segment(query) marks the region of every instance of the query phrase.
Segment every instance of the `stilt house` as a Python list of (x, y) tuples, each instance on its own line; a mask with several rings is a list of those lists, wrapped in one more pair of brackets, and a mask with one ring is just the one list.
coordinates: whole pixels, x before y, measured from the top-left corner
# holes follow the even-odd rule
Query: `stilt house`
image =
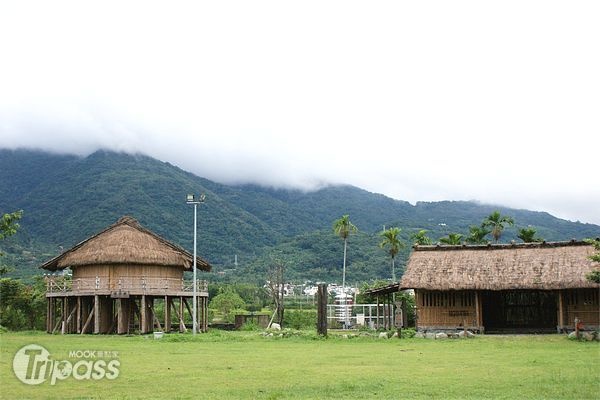
[[(144, 228), (132, 217), (123, 217), (116, 223), (45, 263), (40, 267), (53, 273), (70, 268), (72, 275), (46, 275), (47, 291), (47, 332), (52, 333), (58, 331), (65, 333), (146, 333), (154, 331), (186, 330), (185, 321), (186, 312), (192, 315), (193, 282), (184, 280), (184, 271), (191, 271), (193, 266), (193, 255)], [(197, 288), (198, 331), (207, 331), (207, 320), (208, 289), (206, 281), (198, 280)], [(210, 272), (211, 266), (204, 260), (197, 257), (197, 269)], [(155, 304), (162, 302), (164, 311), (160, 321), (155, 312)]]
[(575, 318), (579, 319), (587, 329), (597, 329), (600, 325), (599, 286), (586, 280), (586, 275), (598, 265), (588, 258), (594, 253), (594, 247), (585, 242), (572, 241), (566, 242), (461, 246), (415, 246), (400, 284), (400, 289), (414, 289), (416, 298), (417, 328), (421, 330), (449, 330), (466, 328), (482, 332), (487, 331), (537, 332), (573, 330)]

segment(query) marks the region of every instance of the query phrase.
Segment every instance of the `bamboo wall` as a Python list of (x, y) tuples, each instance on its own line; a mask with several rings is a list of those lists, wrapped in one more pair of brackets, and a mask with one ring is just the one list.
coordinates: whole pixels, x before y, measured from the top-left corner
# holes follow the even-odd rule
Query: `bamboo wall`
[(479, 330), (482, 325), (480, 311), (481, 308), (480, 299), (477, 292), (473, 291), (439, 291), (415, 290), (417, 310), (417, 327), (423, 329), (452, 329), (466, 326), (473, 329)]
[(583, 323), (585, 327), (592, 328), (598, 328), (600, 325), (600, 308), (599, 289), (574, 289), (572, 290), (563, 290), (558, 293), (559, 299), (558, 303), (559, 307), (558, 313), (559, 329), (574, 329), (574, 321), (576, 317)]

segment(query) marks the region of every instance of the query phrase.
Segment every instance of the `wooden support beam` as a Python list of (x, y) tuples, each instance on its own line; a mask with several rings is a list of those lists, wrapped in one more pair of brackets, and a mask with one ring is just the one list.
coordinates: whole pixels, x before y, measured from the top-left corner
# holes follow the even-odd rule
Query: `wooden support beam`
[(420, 307), (419, 304), (420, 299), (419, 292), (418, 290), (415, 290), (415, 330), (418, 330), (419, 324), (419, 311)]
[[(477, 325), (481, 331), (482, 322), (481, 303), (480, 305), (481, 299), (481, 295), (479, 291), (475, 291), (474, 295), (475, 307), (475, 313), (476, 327)], [(466, 331), (466, 326), (465, 329)]]
[(318, 302), (317, 311), (318, 312), (317, 319), (317, 333), (320, 335), (327, 336), (327, 305), (328, 301), (327, 286), (326, 284), (319, 284), (317, 294), (317, 304)]
[(164, 296), (164, 326), (165, 332), (170, 332), (171, 328), (171, 309), (170, 304), (171, 300), (168, 296)]
[(158, 318), (154, 312), (153, 308), (151, 311), (152, 315), (153, 318), (155, 323), (158, 327), (159, 331), (163, 331), (162, 327)]
[(85, 334), (86, 331), (88, 327), (91, 322), (94, 315), (94, 309), (92, 309), (92, 310), (84, 324), (81, 330), (81, 334)]
[(191, 309), (189, 304), (188, 303), (186, 298), (184, 297), (182, 297), (184, 303), (189, 313), (191, 318), (193, 318), (193, 314), (192, 309)]
[(79, 295), (77, 298), (77, 309), (76, 328), (76, 333), (80, 333), (81, 332), (82, 322), (82, 299)]
[(557, 329), (559, 333), (563, 330), (565, 326), (564, 303), (563, 290), (558, 290), (558, 303), (557, 301), (558, 307), (558, 327)]
[(173, 301), (171, 303), (172, 306), (174, 311), (178, 318), (179, 324), (179, 331), (182, 332), (187, 332), (187, 327), (186, 329), (183, 317), (183, 305), (180, 296), (179, 309), (176, 307)]
[(118, 314), (117, 323), (117, 334), (124, 334), (128, 333), (129, 327), (129, 309), (128, 299), (118, 298), (117, 300), (116, 298)]
[(61, 334), (65, 334), (66, 324), (66, 319), (68, 316), (68, 301), (67, 297), (63, 297), (62, 300), (62, 319)]
[[(69, 324), (78, 308), (74, 307), (73, 307), (68, 316), (66, 320), (66, 321), (63, 322), (62, 333), (63, 334), (67, 333), (71, 333), (71, 331), (67, 328), (69, 328)], [(66, 297), (65, 300), (67, 300), (67, 309), (68, 307), (68, 300)]]
[(140, 323), (140, 333), (144, 334), (148, 332), (147, 325), (148, 323), (147, 318), (147, 314), (146, 310), (147, 310), (146, 296), (142, 294), (140, 302), (140, 316), (141, 314)]
[(380, 325), (380, 309), (379, 311), (380, 305), (379, 300), (379, 296), (376, 296), (376, 301), (377, 305), (376, 310), (376, 318), (377, 316), (376, 323), (376, 329), (379, 329)]
[(46, 329), (48, 333), (52, 333), (55, 317), (55, 298), (53, 297), (48, 297), (47, 299), (47, 303), (48, 309), (46, 319), (46, 325), (47, 329)]
[(101, 317), (100, 312), (101, 314), (101, 308), (99, 295), (95, 295), (94, 298), (94, 309), (92, 313), (93, 313), (94, 317), (94, 333), (97, 334), (101, 333), (100, 328), (101, 321)]
[(208, 297), (203, 297), (204, 301), (204, 312), (203, 325), (203, 332), (208, 332)]
[[(54, 334), (62, 324), (63, 318), (63, 316), (61, 315), (56, 322), (52, 330), (52, 334)], [(56, 303), (58, 303), (58, 299), (60, 298), (55, 298), (55, 308), (59, 308)], [(61, 300), (62, 302), (62, 299)], [(62, 310), (62, 307), (61, 308)]]

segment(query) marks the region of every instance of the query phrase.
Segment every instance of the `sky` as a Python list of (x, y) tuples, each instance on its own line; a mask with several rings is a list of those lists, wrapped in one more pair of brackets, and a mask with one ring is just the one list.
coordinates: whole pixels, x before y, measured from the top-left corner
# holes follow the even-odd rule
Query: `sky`
[(406, 201), (470, 200), (547, 212), (562, 218), (600, 224), (600, 180), (598, 172), (600, 118), (600, 1), (309, 1), (51, 1), (0, 2), (0, 148), (32, 148), (84, 156), (98, 149), (143, 153), (178, 166), (196, 174), (223, 183), (256, 183), (269, 186), (312, 190), (328, 184), (350, 184)]

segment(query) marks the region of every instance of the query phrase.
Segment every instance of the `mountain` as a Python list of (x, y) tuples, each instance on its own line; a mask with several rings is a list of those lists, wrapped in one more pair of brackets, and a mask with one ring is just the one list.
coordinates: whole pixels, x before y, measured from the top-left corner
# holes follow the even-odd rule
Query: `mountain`
[[(216, 267), (210, 279), (263, 280), (271, 263), (280, 261), (285, 262), (287, 279), (340, 281), (342, 249), (341, 240), (332, 234), (332, 221), (347, 213), (361, 232), (350, 237), (348, 278), (350, 282), (389, 277), (389, 261), (379, 246), (378, 232), (385, 226), (401, 226), (403, 240), (408, 243), (409, 234), (425, 228), (434, 240), (451, 232), (467, 233), (469, 225), (478, 224), (495, 209), (516, 219), (516, 227), (507, 229), (502, 241), (515, 240), (517, 227), (534, 226), (547, 241), (600, 236), (600, 226), (562, 220), (543, 212), (534, 212), (461, 201), (421, 202), (414, 205), (350, 186), (331, 186), (312, 192), (266, 188), (254, 185), (228, 186), (199, 177), (170, 164), (142, 155), (98, 151), (86, 157), (80, 157), (25, 150), (0, 150), (0, 213), (24, 209), (19, 234), (0, 243), (1, 250), (7, 253), (6, 261), (16, 267), (13, 275), (27, 277), (38, 273), (36, 266), (102, 229), (124, 215), (130, 215), (158, 234), (188, 249), (192, 247), (193, 209), (184, 203), (186, 193), (205, 193), (207, 201), (198, 208), (199, 230), (198, 252)], [(399, 271), (411, 250), (407, 245), (398, 257)], [(236, 254), (239, 262), (233, 265)]]

